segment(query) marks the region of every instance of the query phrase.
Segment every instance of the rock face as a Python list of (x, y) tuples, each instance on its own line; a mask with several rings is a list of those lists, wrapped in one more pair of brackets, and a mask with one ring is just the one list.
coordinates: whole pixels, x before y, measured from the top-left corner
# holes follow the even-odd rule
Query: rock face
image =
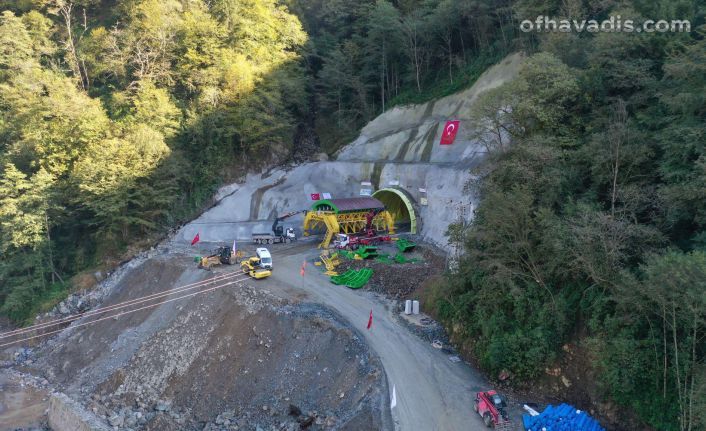
[[(523, 59), (521, 54), (513, 54), (485, 72), (472, 87), (462, 92), (429, 103), (394, 108), (382, 114), (366, 126), (355, 141), (341, 149), (334, 160), (308, 163), (288, 169), (278, 169), (260, 174), (249, 174), (243, 183), (225, 186), (217, 195), (219, 204), (179, 232), (178, 240), (190, 241), (198, 231), (202, 242), (227, 242), (235, 239), (248, 240), (253, 231), (269, 231), (274, 215), (290, 211), (308, 209), (311, 205), (309, 198), (311, 193), (329, 193), (335, 198), (359, 196), (362, 181), (370, 181), (376, 190), (391, 186), (403, 190), (413, 202), (420, 221), (418, 232), (425, 240), (446, 248), (444, 236), (448, 224), (462, 216), (469, 220), (476, 199), (464, 190), (464, 186), (471, 177), (470, 169), (483, 161), (485, 149), (469, 137), (473, 134), (464, 123), (479, 95), (514, 78)], [(438, 145), (446, 120), (461, 120), (460, 128), (453, 145)], [(287, 221), (288, 226), (301, 227), (301, 215)], [(423, 196), (427, 197), (428, 205), (421, 205)]]

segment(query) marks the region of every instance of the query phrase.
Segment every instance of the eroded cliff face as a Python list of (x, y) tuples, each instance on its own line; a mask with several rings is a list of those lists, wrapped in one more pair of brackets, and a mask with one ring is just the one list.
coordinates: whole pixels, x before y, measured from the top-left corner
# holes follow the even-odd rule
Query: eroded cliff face
[[(370, 182), (375, 190), (393, 186), (405, 193), (411, 201), (418, 220), (417, 232), (424, 240), (447, 248), (445, 232), (449, 224), (460, 217), (471, 218), (476, 198), (463, 188), (471, 177), (470, 170), (484, 160), (485, 148), (471, 138), (472, 134), (467, 121), (479, 94), (514, 79), (524, 56), (514, 53), (485, 72), (472, 87), (462, 92), (429, 103), (394, 108), (384, 113), (368, 124), (355, 141), (341, 149), (333, 160), (308, 163), (287, 169), (275, 169), (265, 173), (248, 175), (244, 182), (227, 186), (221, 189), (217, 196), (219, 204), (182, 229), (177, 238), (189, 242), (198, 231), (202, 241), (221, 242), (249, 239), (252, 231), (269, 231), (273, 215), (290, 211), (307, 209), (311, 206), (310, 193), (330, 193), (333, 198), (359, 196), (362, 182)], [(438, 145), (447, 120), (460, 120), (460, 128), (453, 145)], [(301, 227), (301, 216), (287, 221), (290, 226)]]

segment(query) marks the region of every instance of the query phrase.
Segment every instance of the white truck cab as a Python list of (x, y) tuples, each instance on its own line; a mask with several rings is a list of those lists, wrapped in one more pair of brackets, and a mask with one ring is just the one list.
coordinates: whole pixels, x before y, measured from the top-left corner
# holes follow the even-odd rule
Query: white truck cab
[(272, 258), (270, 253), (267, 248), (256, 248), (256, 254), (260, 261), (260, 267), (264, 269), (272, 269)]
[(343, 248), (347, 247), (350, 241), (350, 239), (348, 235), (338, 233), (340, 234), (336, 234), (334, 241), (334, 246), (338, 248)]

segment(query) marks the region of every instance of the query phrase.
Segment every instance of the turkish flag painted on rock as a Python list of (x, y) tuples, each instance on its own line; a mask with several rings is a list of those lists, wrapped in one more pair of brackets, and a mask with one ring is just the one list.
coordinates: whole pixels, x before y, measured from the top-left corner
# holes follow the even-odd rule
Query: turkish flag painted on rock
[(199, 242), (200, 240), (200, 233), (197, 233), (193, 239), (191, 243), (192, 246)]
[(370, 329), (372, 325), (373, 321), (373, 314), (372, 309), (371, 309), (367, 326), (367, 329)]
[(455, 120), (453, 121), (447, 121), (444, 128), (441, 139), (440, 145), (451, 145), (454, 141), (459, 128), (460, 121)]

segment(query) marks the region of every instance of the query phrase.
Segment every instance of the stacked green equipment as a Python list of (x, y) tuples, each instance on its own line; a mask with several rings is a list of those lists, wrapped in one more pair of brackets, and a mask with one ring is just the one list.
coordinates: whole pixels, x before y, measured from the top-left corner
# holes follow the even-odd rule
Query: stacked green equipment
[(401, 252), (406, 252), (412, 250), (416, 245), (416, 243), (408, 240), (404, 238), (400, 238), (397, 242), (396, 244), (398, 248)]
[(358, 289), (364, 286), (369, 280), (373, 274), (373, 270), (368, 268), (364, 268), (359, 270), (355, 270), (351, 269), (340, 275), (335, 276), (331, 276), (331, 282), (337, 285), (344, 285), (352, 289)]
[(358, 256), (357, 260), (364, 259), (373, 258), (378, 256), (378, 248), (375, 246), (361, 246), (354, 251), (342, 250), (338, 253), (351, 260), (356, 260), (356, 256)]
[(378, 256), (378, 248), (375, 246), (371, 246), (363, 245), (365, 246), (361, 246), (354, 252), (358, 255), (364, 259), (373, 258)]

